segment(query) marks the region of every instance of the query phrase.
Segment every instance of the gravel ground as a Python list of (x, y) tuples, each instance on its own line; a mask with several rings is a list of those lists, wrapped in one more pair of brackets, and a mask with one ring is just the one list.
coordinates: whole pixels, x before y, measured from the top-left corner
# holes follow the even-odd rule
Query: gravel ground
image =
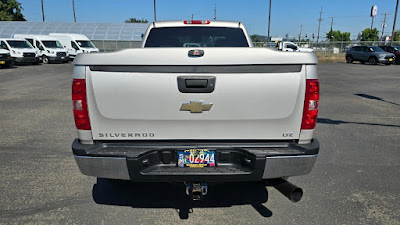
[[(184, 200), (184, 186), (180, 184), (166, 184), (146, 183), (123, 186), (111, 185), (103, 180), (85, 176), (80, 173), (72, 156), (70, 146), (76, 135), (71, 108), (70, 91), (72, 64), (25, 66), (0, 71), (0, 224), (19, 224), (23, 223), (46, 224), (174, 224), (333, 224), (400, 224), (400, 66), (375, 66), (356, 64), (331, 63), (318, 65), (321, 87), (320, 113), (315, 135), (321, 143), (320, 155), (312, 173), (306, 176), (294, 177), (289, 180), (304, 189), (304, 198), (298, 203), (290, 202), (276, 190), (258, 183), (240, 183), (215, 185), (210, 187), (206, 201), (192, 204)], [(188, 212), (187, 220), (180, 219)]]

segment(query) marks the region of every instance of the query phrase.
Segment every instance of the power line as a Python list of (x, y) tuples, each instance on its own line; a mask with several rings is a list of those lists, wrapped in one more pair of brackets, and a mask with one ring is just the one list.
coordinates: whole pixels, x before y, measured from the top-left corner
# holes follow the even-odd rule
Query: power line
[(44, 8), (43, 4), (43, 0), (41, 0), (42, 14), (42, 19), (44, 23), (45, 21)]
[(212, 19), (216, 20), (217, 18), (217, 12), (216, 5), (215, 3), (214, 10), (214, 18)]
[(270, 27), (271, 13), (271, 1), (273, 0), (269, 0), (269, 11), (268, 26), (268, 33), (267, 42), (267, 46), (269, 46), (270, 38)]
[(300, 26), (299, 40), (299, 42), (301, 42), (301, 38), (302, 28), (302, 23)]
[(334, 17), (328, 17), (332, 19), (331, 20), (330, 31), (333, 31), (333, 29)]
[(321, 23), (322, 19), (322, 8), (321, 6), (320, 15), (320, 16), (318, 20), (319, 22), (318, 27), (317, 42), (317, 44), (319, 40), (320, 28)]
[(391, 15), (390, 14), (384, 13), (384, 20), (381, 22), (383, 22), (382, 27), (382, 31), (380, 40), (382, 41), (383, 40), (383, 36), (386, 25), (386, 21), (387, 15)]
[(399, 0), (397, 0), (395, 13), (393, 26), (391, 40), (391, 45), (393, 44), (394, 38), (395, 29), (397, 16), (398, 10), (398, 8)]
[(156, 0), (153, 1), (154, 13), (154, 21), (157, 21), (156, 16)]
[(75, 24), (76, 23), (76, 19), (75, 8), (74, 0), (72, 0), (73, 11), (74, 19)]

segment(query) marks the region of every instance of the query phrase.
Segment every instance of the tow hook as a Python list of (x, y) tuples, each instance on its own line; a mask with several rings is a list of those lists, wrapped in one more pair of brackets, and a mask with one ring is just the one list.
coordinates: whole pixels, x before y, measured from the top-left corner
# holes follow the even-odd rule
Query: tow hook
[(208, 192), (208, 187), (207, 183), (203, 182), (185, 182), (186, 188), (186, 193), (188, 196), (192, 196), (192, 199), (195, 200), (201, 200), (203, 196), (205, 196)]

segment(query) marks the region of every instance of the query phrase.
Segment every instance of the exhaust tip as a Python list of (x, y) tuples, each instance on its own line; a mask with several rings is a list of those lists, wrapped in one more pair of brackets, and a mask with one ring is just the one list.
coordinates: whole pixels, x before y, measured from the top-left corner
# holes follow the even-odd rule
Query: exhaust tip
[(303, 190), (300, 188), (295, 188), (290, 194), (290, 195), (289, 199), (293, 202), (295, 203), (299, 202), (302, 198), (303, 194)]
[(279, 179), (275, 180), (275, 179), (271, 182), (273, 187), (275, 188), (291, 201), (295, 203), (299, 202), (302, 199), (303, 195), (303, 190), (295, 185), (283, 179)]

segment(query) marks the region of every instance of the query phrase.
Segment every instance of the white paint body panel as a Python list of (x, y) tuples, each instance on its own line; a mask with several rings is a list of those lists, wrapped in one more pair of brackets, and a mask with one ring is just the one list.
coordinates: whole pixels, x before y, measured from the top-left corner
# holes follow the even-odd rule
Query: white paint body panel
[[(296, 139), (299, 137), (304, 98), (305, 69), (299, 73), (237, 74), (211, 74), (217, 78), (214, 92), (206, 94), (194, 93), (180, 93), (177, 86), (177, 76), (191, 74), (177, 74), (173, 73), (151, 74), (117, 72), (119, 73), (101, 72), (87, 70), (86, 79), (88, 90), (88, 104), (93, 136), (94, 140), (121, 139), (220, 139)], [(206, 103), (214, 103), (210, 111), (197, 114), (179, 110), (183, 103), (188, 103), (195, 100), (202, 100)], [(99, 132), (106, 133), (146, 133), (153, 132), (155, 137), (99, 137)], [(292, 137), (283, 137), (283, 133), (293, 133)]]

